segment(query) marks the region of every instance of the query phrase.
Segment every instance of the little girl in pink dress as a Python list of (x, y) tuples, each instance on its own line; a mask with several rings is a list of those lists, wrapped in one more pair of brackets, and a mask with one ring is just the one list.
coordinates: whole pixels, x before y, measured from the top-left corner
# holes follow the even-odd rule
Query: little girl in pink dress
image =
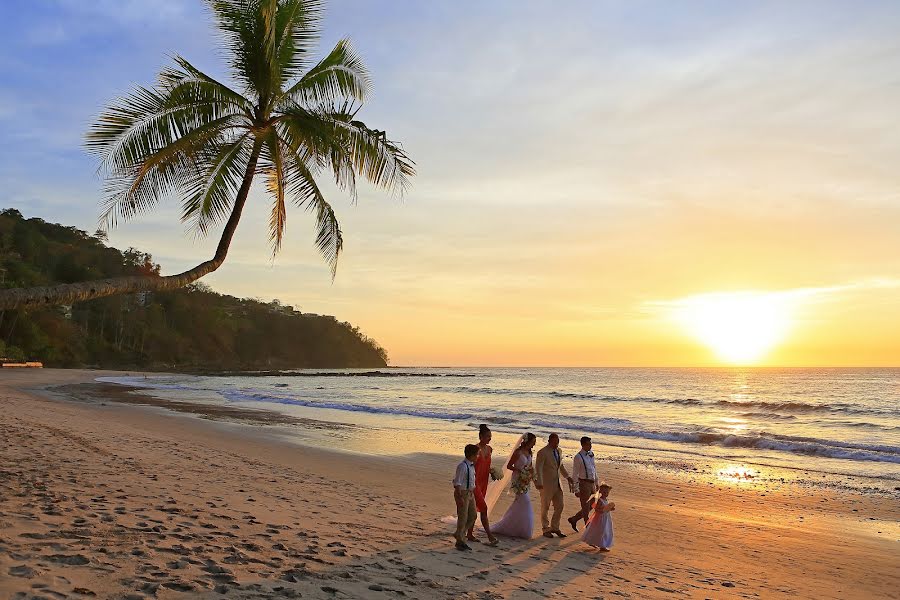
[(582, 541), (605, 552), (613, 545), (613, 528), (611, 511), (615, 510), (615, 503), (608, 502), (608, 497), (611, 487), (605, 484), (600, 484), (598, 494), (594, 496), (592, 503), (593, 513), (583, 532)]

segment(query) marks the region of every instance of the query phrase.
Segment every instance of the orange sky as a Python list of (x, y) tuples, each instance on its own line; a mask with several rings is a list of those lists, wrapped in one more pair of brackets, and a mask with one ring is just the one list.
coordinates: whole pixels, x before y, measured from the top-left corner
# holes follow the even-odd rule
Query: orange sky
[[(759, 213), (761, 199), (750, 212), (742, 205), (675, 201), (650, 209), (644, 204), (607, 207), (581, 206), (562, 214), (546, 214), (539, 207), (494, 206), (462, 209), (455, 217), (431, 223), (428, 207), (418, 207), (411, 199), (402, 205), (371, 201), (347, 213), (351, 218), (345, 231), (353, 243), (332, 286), (310, 252), (295, 238), (274, 266), (232, 263), (213, 277), (240, 295), (277, 296), (311, 311), (334, 314), (358, 324), (388, 348), (394, 364), (464, 365), (720, 365), (718, 356), (677, 323), (666, 306), (684, 297), (713, 292), (745, 290), (802, 294), (791, 316), (786, 338), (758, 363), (770, 365), (898, 365), (900, 356), (900, 239), (893, 234), (900, 212), (889, 207), (855, 205), (822, 212), (816, 202), (798, 201), (792, 206)], [(285, 258), (295, 252), (307, 258), (293, 265)], [(262, 249), (245, 250), (241, 243), (236, 254), (258, 254)], [(355, 227), (367, 227), (367, 234), (353, 237)]]

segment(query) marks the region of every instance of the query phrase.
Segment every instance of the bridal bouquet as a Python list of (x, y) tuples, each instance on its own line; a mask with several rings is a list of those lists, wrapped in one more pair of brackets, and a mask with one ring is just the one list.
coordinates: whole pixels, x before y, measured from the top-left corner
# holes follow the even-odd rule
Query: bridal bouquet
[(530, 466), (518, 471), (510, 486), (517, 496), (526, 493), (528, 490), (530, 485), (534, 478), (534, 471)]
[(492, 466), (489, 471), (490, 477), (492, 481), (499, 481), (503, 479), (503, 475), (502, 471), (498, 468), (494, 466)]

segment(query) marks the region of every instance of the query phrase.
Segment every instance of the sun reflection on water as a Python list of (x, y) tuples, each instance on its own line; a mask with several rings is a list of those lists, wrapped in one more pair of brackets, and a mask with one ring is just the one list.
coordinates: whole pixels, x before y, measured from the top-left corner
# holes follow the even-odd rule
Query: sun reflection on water
[(733, 435), (740, 435), (748, 430), (748, 423), (746, 419), (738, 417), (721, 417), (719, 420), (719, 427), (725, 431), (723, 432)]

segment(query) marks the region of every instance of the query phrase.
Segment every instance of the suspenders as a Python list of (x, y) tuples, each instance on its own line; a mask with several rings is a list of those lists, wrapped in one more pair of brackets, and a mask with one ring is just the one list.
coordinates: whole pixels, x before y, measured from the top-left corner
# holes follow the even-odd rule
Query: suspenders
[(584, 454), (579, 452), (579, 456), (581, 457), (585, 470), (585, 479), (588, 479), (587, 474), (588, 476), (587, 470), (587, 466), (585, 456)]

